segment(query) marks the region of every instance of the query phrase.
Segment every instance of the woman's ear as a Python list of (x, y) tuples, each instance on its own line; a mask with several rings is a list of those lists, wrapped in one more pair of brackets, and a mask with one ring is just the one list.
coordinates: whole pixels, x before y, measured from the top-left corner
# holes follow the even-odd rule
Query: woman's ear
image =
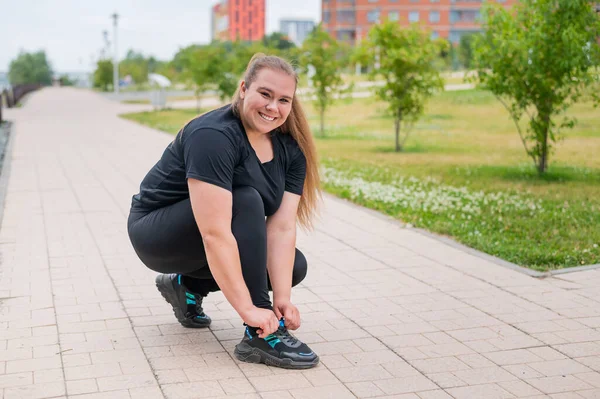
[(245, 81), (242, 81), (240, 85), (240, 98), (243, 99), (244, 99), (246, 90), (247, 90), (245, 83)]

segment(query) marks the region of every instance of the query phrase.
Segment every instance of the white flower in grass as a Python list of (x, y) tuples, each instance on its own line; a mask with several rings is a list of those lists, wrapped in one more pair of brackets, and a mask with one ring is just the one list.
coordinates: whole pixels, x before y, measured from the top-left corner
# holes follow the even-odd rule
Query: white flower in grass
[(477, 215), (482, 213), (482, 207), (489, 209), (492, 213), (515, 210), (526, 210), (537, 211), (541, 210), (541, 202), (537, 205), (530, 199), (525, 199), (518, 195), (499, 192), (487, 194), (481, 191), (471, 192), (465, 187), (455, 187), (440, 184), (433, 179), (420, 180), (412, 176), (407, 178), (401, 177), (388, 184), (368, 181), (362, 178), (368, 176), (368, 171), (342, 171), (331, 168), (323, 167), (323, 182), (348, 190), (352, 198), (362, 197), (367, 200), (373, 200), (415, 210), (419, 210), (438, 214), (453, 211), (461, 212), (464, 219), (466, 214)]

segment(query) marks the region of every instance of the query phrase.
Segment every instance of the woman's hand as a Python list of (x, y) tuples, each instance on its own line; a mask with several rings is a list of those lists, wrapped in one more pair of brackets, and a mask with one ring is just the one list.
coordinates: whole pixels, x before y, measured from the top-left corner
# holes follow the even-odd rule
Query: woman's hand
[(278, 329), (279, 325), (279, 321), (274, 312), (268, 309), (264, 309), (256, 307), (253, 307), (252, 309), (245, 313), (242, 317), (243, 320), (247, 325), (258, 328), (257, 331), (259, 338), (264, 338), (270, 334), (274, 333)]
[(273, 306), (275, 314), (279, 320), (283, 316), (285, 319), (285, 326), (291, 330), (295, 330), (299, 328), (301, 323), (300, 318), (300, 313), (296, 306), (294, 305), (289, 301), (275, 301)]

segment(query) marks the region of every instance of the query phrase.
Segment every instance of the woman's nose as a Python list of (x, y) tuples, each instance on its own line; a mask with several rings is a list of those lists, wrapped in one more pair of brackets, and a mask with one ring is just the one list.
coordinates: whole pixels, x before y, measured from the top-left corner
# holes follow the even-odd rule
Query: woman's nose
[(267, 102), (266, 108), (269, 110), (273, 111), (277, 109), (277, 105), (275, 100), (271, 100)]

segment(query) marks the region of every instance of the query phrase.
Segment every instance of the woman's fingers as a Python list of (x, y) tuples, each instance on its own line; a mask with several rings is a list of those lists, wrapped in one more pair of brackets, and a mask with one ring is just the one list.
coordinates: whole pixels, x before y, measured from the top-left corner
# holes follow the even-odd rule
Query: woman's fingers
[(274, 309), (274, 312), (278, 320), (280, 319), (284, 316), (281, 312), (276, 306)]

